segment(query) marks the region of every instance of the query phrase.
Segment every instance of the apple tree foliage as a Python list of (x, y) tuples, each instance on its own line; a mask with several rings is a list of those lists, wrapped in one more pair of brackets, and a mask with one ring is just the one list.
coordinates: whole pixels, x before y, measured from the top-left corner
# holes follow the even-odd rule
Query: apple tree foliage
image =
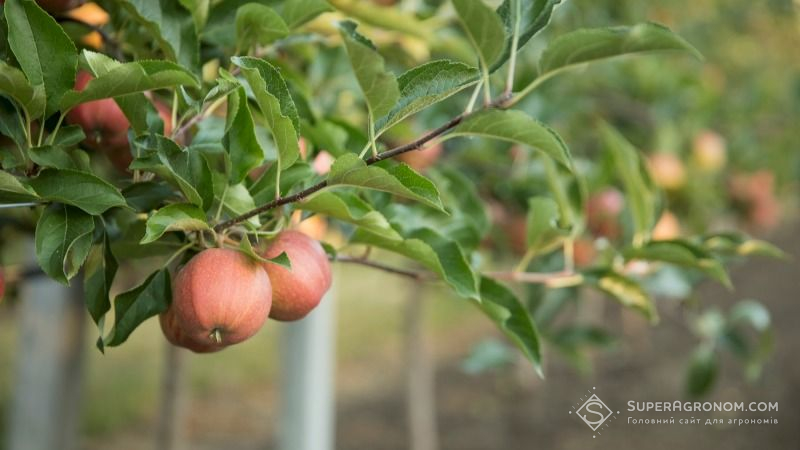
[[(504, 0), (497, 9), (480, 0), (448, 0), (424, 14), (344, 0), (184, 0), (179, 1), (98, 0), (112, 19), (102, 27), (104, 42), (100, 49), (87, 49), (73, 23), (47, 13), (32, 0), (6, 0), (0, 20), (0, 133), (5, 136), (0, 151), (0, 196), (2, 227), (33, 235), (37, 259), (44, 273), (63, 284), (82, 276), (87, 310), (99, 328), (99, 348), (121, 345), (142, 322), (166, 310), (170, 303), (170, 274), (176, 264), (209, 245), (229, 246), (248, 254), (288, 224), (293, 211), (324, 216), (346, 236), (339, 248), (327, 247), (332, 260), (355, 247), (383, 249), (361, 262), (381, 267), (380, 255), (395, 253), (415, 263), (414, 277), (440, 282), (487, 317), (541, 370), (543, 346), (546, 341), (570, 354), (583, 342), (605, 342), (605, 333), (587, 328), (538, 329), (548, 321), (547, 312), (520, 300), (518, 285), (532, 283), (536, 289), (559, 293), (561, 303), (580, 288), (595, 289), (654, 323), (659, 319), (657, 303), (641, 276), (629, 270), (633, 261), (664, 265), (731, 286), (725, 264), (735, 256), (778, 251), (739, 232), (653, 241), (651, 232), (664, 205), (637, 150), (616, 128), (601, 122), (582, 131), (600, 143), (609, 171), (626, 193), (628, 235), (588, 268), (575, 268), (572, 246), (585, 229), (586, 171), (602, 158), (573, 158), (568, 139), (540, 120), (526, 102), (542, 83), (563, 75), (592, 77), (591, 72), (573, 70), (614, 57), (660, 52), (659, 58), (701, 58), (689, 43), (660, 24), (640, 23), (574, 30), (552, 37), (538, 50), (527, 44), (547, 27), (562, 0)], [(526, 186), (525, 253), (516, 269), (505, 270), (487, 261), (485, 243), (493, 227), (485, 187), (517, 169), (504, 155), (519, 150), (540, 169)], [(69, 111), (85, 102), (113, 98), (130, 122), (128, 137), (132, 161), (125, 174), (111, 169), (105, 154), (82, 148), (85, 132), (64, 120)], [(479, 165), (463, 166), (444, 159), (423, 174), (394, 157), (444, 143), (452, 153), (463, 147), (482, 152)], [(148, 272), (139, 286), (110, 298), (109, 291), (120, 269), (134, 265)], [(763, 312), (745, 303), (729, 321), (718, 317), (718, 329), (730, 330), (736, 320), (764, 331)], [(171, 107), (171, 134), (152, 105), (155, 97)], [(334, 158), (329, 171), (314, 170), (313, 160), (323, 150)], [(82, 91), (72, 90), (79, 69), (95, 77)], [(518, 55), (539, 52), (534, 67), (520, 65)]]

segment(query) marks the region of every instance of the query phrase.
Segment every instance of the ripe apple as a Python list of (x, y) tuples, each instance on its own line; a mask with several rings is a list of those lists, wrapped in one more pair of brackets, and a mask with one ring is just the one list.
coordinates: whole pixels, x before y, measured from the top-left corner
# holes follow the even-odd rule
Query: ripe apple
[(528, 249), (527, 240), (527, 220), (525, 215), (519, 214), (514, 214), (503, 223), (503, 229), (507, 237), (507, 241), (513, 252), (519, 255), (524, 255)]
[(315, 172), (320, 175), (324, 175), (330, 172), (330, 169), (335, 159), (328, 151), (322, 150), (315, 157), (312, 163), (312, 167)]
[(289, 230), (279, 234), (267, 248), (264, 254), (265, 258), (273, 258), (285, 251), (291, 263), (291, 270), (273, 263), (264, 263), (264, 267), (268, 274), (272, 285), (272, 296), (273, 304), (269, 317), (281, 321), (292, 321), (301, 319), (317, 306), (325, 293), (330, 288), (332, 280), (331, 268), (326, 254), (319, 242), (298, 231)]
[(409, 151), (401, 154), (397, 156), (397, 159), (405, 163), (417, 171), (420, 172), (424, 171), (435, 164), (439, 159), (443, 151), (443, 147), (439, 142), (417, 150)]
[[(132, 161), (128, 140), (128, 132), (130, 124), (125, 115), (113, 99), (107, 98), (81, 104), (70, 110), (67, 116), (68, 122), (82, 127), (86, 136), (83, 145), (89, 149), (104, 153), (118, 170), (125, 172)], [(164, 123), (164, 134), (168, 135), (172, 133), (171, 112), (167, 106), (157, 100), (153, 103)], [(75, 89), (79, 91), (83, 90), (92, 78), (91, 74), (85, 71), (80, 71), (76, 78)]]
[(667, 240), (674, 239), (680, 236), (681, 228), (679, 220), (672, 212), (665, 210), (662, 214), (652, 230), (652, 240)]
[(590, 196), (586, 204), (587, 227), (592, 234), (598, 237), (604, 237), (610, 240), (614, 240), (620, 237), (621, 233), (620, 215), (624, 209), (625, 201), (624, 195), (618, 190), (614, 188), (607, 188)]
[(653, 180), (657, 186), (667, 190), (677, 190), (683, 187), (686, 182), (686, 172), (684, 164), (675, 154), (662, 152), (651, 155), (648, 159), (648, 164)]
[(711, 173), (717, 173), (725, 164), (727, 159), (727, 155), (725, 139), (716, 132), (709, 130), (705, 130), (694, 137), (693, 146), (693, 159), (697, 167), (704, 172)]
[(255, 334), (267, 320), (272, 302), (272, 290), (270, 280), (260, 264), (236, 250), (213, 248), (202, 251), (191, 259), (178, 273), (173, 282), (173, 298), (171, 307), (174, 311), (175, 321), (185, 334), (185, 339), (193, 345), (218, 349), (244, 341)]
[[(109, 14), (96, 3), (85, 3), (79, 7), (68, 11), (65, 15), (71, 18), (90, 25), (97, 27), (103, 26), (109, 22)], [(81, 37), (81, 42), (88, 47), (96, 49), (100, 49), (103, 44), (103, 39), (101, 34), (96, 31), (92, 31)]]
[(575, 240), (573, 246), (573, 259), (576, 267), (581, 268), (591, 265), (597, 255), (593, 240), (581, 237)]
[(171, 344), (188, 349), (196, 353), (209, 353), (221, 350), (223, 347), (206, 342), (197, 342), (189, 338), (182, 329), (177, 321), (174, 310), (171, 306), (166, 312), (159, 315), (159, 322), (163, 333), (166, 338)]
[(775, 181), (774, 174), (767, 170), (760, 170), (750, 174), (737, 174), (732, 177), (729, 184), (729, 191), (733, 200), (743, 206), (748, 223), (752, 228), (762, 231), (768, 231), (775, 228), (779, 224), (781, 217), (781, 206), (775, 194)]

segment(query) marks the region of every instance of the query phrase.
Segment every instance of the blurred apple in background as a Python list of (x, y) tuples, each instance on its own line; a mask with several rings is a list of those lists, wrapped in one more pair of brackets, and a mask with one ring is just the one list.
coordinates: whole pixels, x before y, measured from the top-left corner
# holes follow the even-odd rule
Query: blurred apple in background
[(724, 138), (716, 132), (709, 130), (704, 130), (694, 137), (693, 141), (692, 154), (693, 160), (697, 167), (705, 172), (712, 173), (717, 172), (723, 168), (727, 161), (727, 156), (726, 143)]
[(333, 163), (335, 159), (328, 151), (322, 150), (315, 157), (312, 163), (312, 167), (314, 171), (318, 174), (322, 175), (326, 174), (330, 172), (330, 168)]
[(398, 156), (397, 159), (407, 164), (415, 170), (419, 172), (424, 171), (435, 164), (439, 159), (443, 151), (443, 147), (440, 143), (436, 143), (417, 150), (409, 151)]
[(653, 229), (652, 234), (652, 240), (668, 240), (678, 238), (681, 233), (681, 228), (679, 220), (675, 214), (667, 210), (665, 210), (660, 217)]
[(677, 190), (683, 187), (686, 183), (686, 172), (684, 164), (676, 154), (662, 152), (650, 155), (647, 162), (653, 180), (656, 185), (666, 190)]
[(780, 204), (775, 194), (775, 178), (772, 172), (763, 169), (749, 174), (736, 174), (731, 177), (729, 184), (729, 191), (733, 200), (742, 207), (749, 227), (758, 231), (769, 231), (773, 229), (779, 224), (781, 217), (781, 209)]
[[(81, 22), (97, 27), (107, 24), (109, 20), (109, 16), (107, 12), (95, 3), (86, 3), (79, 7), (66, 12), (66, 16)], [(81, 38), (81, 42), (87, 46), (96, 49), (100, 49), (103, 44), (103, 40), (101, 34), (96, 31), (91, 31)]]
[(620, 217), (625, 205), (625, 199), (623, 194), (618, 190), (614, 188), (607, 188), (590, 196), (586, 204), (586, 209), (587, 227), (594, 236), (606, 238), (612, 240), (619, 238), (622, 230), (620, 221)]
[(575, 240), (573, 246), (573, 257), (575, 266), (579, 268), (586, 267), (592, 264), (597, 254), (597, 252), (593, 240), (583, 237), (582, 237)]

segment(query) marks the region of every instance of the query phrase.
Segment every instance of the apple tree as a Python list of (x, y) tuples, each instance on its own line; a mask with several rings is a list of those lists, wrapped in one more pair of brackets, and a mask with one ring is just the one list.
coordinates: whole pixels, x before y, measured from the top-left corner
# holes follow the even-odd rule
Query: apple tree
[[(173, 1), (105, 0), (73, 10), (77, 2), (6, 0), (0, 22), (0, 207), (4, 242), (33, 234), (40, 270), (61, 284), (83, 276), (86, 308), (99, 329), (99, 350), (123, 344), (143, 321), (159, 315), (169, 341), (196, 351), (215, 351), (253, 335), (266, 319), (297, 320), (314, 307), (330, 284), (330, 262), (357, 264), (443, 285), (490, 319), (539, 370), (545, 341), (561, 349), (598, 336), (588, 329), (554, 329), (541, 307), (560, 305), (583, 289), (595, 289), (654, 324), (660, 316), (648, 278), (665, 266), (688, 276), (690, 289), (704, 277), (731, 287), (725, 264), (744, 255), (781, 252), (740, 232), (682, 235), (658, 229), (666, 203), (641, 153), (612, 123), (601, 119), (568, 137), (539, 119), (542, 101), (556, 109), (561, 99), (535, 97), (541, 87), (566, 74), (563, 84), (592, 73), (575, 71), (599, 60), (658, 52), (665, 63), (675, 58), (702, 58), (692, 45), (665, 27), (654, 23), (614, 24), (609, 27), (574, 29), (548, 38), (538, 49), (528, 44), (547, 27), (561, 0), (505, 0), (496, 8), (481, 0), (426, 2), (417, 11), (342, 0), (187, 0)], [(298, 217), (324, 216), (343, 239), (320, 244), (292, 230)], [(112, 297), (108, 294), (119, 272), (135, 265), (149, 272), (139, 285)], [(490, 256), (499, 236), (515, 242), (517, 261)], [(600, 151), (573, 156), (571, 139), (592, 139)], [(735, 319), (762, 329), (757, 308), (742, 307)], [(415, 270), (380, 259), (391, 252), (415, 263)], [(533, 305), (519, 299), (527, 284), (538, 293)], [(518, 216), (517, 224), (506, 228), (497, 211)], [(587, 234), (605, 239), (601, 249), (587, 242)]]

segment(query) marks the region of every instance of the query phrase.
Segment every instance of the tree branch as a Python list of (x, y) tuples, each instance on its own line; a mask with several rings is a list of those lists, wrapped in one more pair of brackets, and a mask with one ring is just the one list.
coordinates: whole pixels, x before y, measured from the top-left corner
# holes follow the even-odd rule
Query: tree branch
[(432, 275), (430, 272), (409, 270), (386, 265), (385, 264), (361, 258), (345, 256), (338, 256), (332, 261), (337, 262), (352, 263), (362, 265), (381, 270), (387, 272), (407, 277), (418, 280), (427, 280), (432, 279)]
[[(447, 133), (473, 114), (486, 109), (498, 108), (505, 109), (512, 95), (504, 94), (479, 110), (460, 114), (441, 126), (431, 131), (414, 141), (388, 150), (365, 160), (366, 165), (370, 165), (420, 148), (430, 141)], [(327, 180), (323, 181), (301, 191), (286, 197), (280, 197), (245, 213), (213, 226), (216, 232), (222, 231), (257, 215), (283, 205), (299, 201), (316, 192), (328, 186)]]

